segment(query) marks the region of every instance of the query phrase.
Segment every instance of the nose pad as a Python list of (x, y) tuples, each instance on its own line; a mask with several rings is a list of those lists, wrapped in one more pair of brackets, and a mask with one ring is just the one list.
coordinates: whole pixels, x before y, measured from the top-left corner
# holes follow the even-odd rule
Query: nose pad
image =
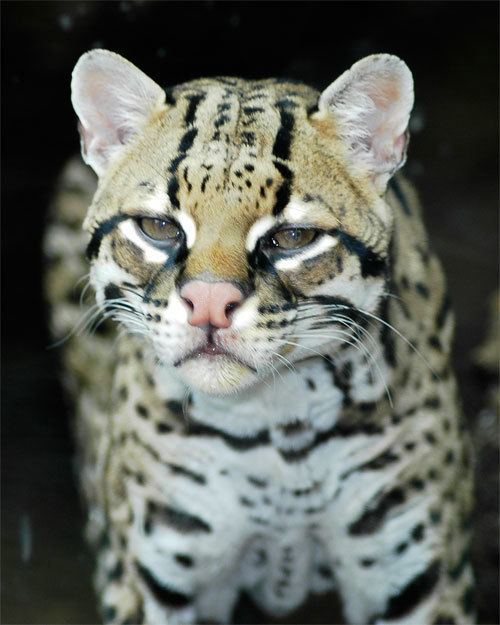
[(217, 282), (213, 283), (197, 280), (193, 280), (184, 285), (180, 292), (180, 296), (189, 308), (189, 323), (194, 326), (204, 326), (209, 324), (217, 328), (228, 328), (231, 324), (230, 314), (239, 306), (243, 300), (243, 294), (239, 288), (228, 282)]

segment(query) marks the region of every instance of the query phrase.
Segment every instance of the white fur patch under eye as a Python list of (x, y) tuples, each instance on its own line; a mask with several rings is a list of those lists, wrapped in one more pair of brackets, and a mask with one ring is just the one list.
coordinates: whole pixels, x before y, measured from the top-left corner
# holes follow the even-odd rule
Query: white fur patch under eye
[(182, 227), (185, 233), (187, 247), (190, 248), (193, 246), (196, 236), (196, 226), (194, 220), (187, 214), (183, 212), (179, 212), (177, 215), (178, 220)]
[(262, 236), (276, 224), (276, 220), (272, 216), (268, 215), (258, 220), (253, 224), (249, 230), (246, 241), (246, 249), (250, 252), (254, 249), (258, 239)]
[(146, 242), (140, 235), (134, 223), (130, 220), (127, 220), (120, 223), (119, 228), (122, 234), (144, 252), (144, 259), (146, 262), (159, 263), (163, 263), (167, 261), (169, 257), (167, 253), (154, 247), (154, 246)]
[(281, 259), (275, 263), (275, 267), (279, 270), (284, 271), (295, 269), (300, 266), (303, 261), (319, 255), (332, 248), (338, 244), (338, 238), (326, 235), (319, 238), (318, 242), (301, 252), (297, 253), (290, 257)]

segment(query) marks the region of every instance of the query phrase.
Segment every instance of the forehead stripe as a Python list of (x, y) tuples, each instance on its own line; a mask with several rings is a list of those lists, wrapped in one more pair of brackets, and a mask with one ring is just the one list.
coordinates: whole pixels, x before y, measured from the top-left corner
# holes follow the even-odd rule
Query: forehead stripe
[(179, 185), (176, 174), (180, 164), (186, 157), (188, 152), (191, 148), (198, 132), (197, 128), (191, 128), (181, 138), (178, 149), (179, 153), (172, 161), (169, 168), (169, 171), (172, 175), (167, 188), (167, 193), (170, 200), (171, 204), (174, 209), (179, 209), (180, 205), (178, 199), (178, 195)]
[(205, 92), (200, 94), (191, 95), (186, 98), (189, 102), (184, 119), (185, 126), (191, 125), (194, 121), (196, 114), (197, 109), (199, 105), (204, 99), (206, 96)]
[(275, 157), (285, 161), (289, 159), (295, 121), (294, 117), (290, 111), (286, 109), (286, 101), (277, 104), (280, 115), (280, 120), (281, 124), (276, 135), (273, 147), (272, 152)]

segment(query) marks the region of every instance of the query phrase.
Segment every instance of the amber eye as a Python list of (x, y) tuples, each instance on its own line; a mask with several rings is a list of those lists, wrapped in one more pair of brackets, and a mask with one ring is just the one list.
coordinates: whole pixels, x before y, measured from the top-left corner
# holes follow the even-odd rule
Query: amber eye
[(138, 223), (139, 227), (144, 234), (155, 241), (175, 242), (179, 240), (182, 234), (181, 228), (172, 221), (155, 218), (139, 218)]
[(312, 229), (300, 228), (285, 228), (274, 233), (271, 238), (271, 245), (286, 250), (291, 250), (301, 248), (312, 242), (317, 237), (317, 231)]

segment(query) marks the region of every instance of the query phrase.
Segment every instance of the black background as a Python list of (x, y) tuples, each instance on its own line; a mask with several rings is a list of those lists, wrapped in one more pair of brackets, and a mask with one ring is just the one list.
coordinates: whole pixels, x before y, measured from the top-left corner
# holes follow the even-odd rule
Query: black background
[[(482, 388), (471, 372), (469, 353), (483, 336), (488, 297), (497, 283), (498, 111), (498, 4), (494, 2), (252, 2), (74, 2), (4, 2), (2, 6), (2, 338), (3, 342), (2, 449), (3, 622), (49, 623), (92, 622), (96, 620), (90, 586), (91, 559), (82, 542), (82, 520), (71, 468), (71, 440), (57, 379), (57, 360), (46, 331), (41, 286), (43, 265), (40, 248), (45, 212), (56, 177), (64, 161), (79, 149), (69, 90), (71, 70), (80, 54), (93, 47), (106, 47), (125, 56), (164, 86), (206, 75), (238, 75), (248, 78), (279, 76), (300, 79), (322, 89), (360, 57), (377, 51), (398, 54), (413, 70), (416, 87), (416, 106), (412, 122), (413, 136), (406, 171), (420, 189), (431, 240), (443, 260), (457, 314), (456, 365), (468, 417), (472, 418), (482, 404)], [(498, 622), (494, 595), (480, 595), (482, 622)], [(303, 613), (301, 621), (332, 622), (329, 608)]]

